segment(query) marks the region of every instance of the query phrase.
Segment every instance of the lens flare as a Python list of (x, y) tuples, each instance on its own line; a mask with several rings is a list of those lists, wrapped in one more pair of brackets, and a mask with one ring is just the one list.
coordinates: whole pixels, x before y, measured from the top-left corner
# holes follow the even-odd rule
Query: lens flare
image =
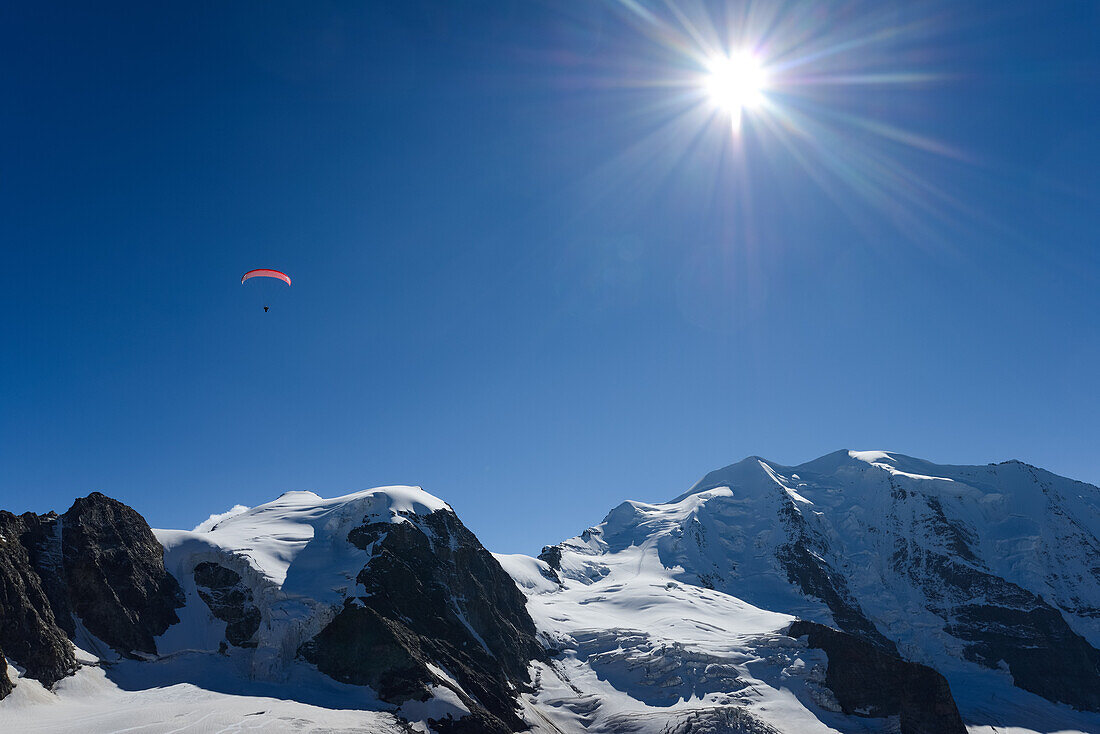
[(658, 190), (674, 177), (710, 188), (700, 190), (732, 211), (745, 238), (757, 236), (753, 220), (759, 210), (750, 199), (770, 166), (786, 175), (795, 170), (818, 185), (861, 230), (874, 233), (883, 223), (924, 246), (944, 239), (942, 234), (976, 221), (977, 215), (959, 194), (952, 176), (969, 174), (976, 164), (970, 155), (911, 127), (928, 118), (919, 96), (951, 78), (937, 60), (949, 56), (942, 43), (943, 15), (918, 9), (900, 13), (895, 5), (866, 0), (820, 3), (798, 0), (748, 0), (735, 4), (691, 0), (618, 0), (616, 16), (637, 33), (624, 37), (619, 54), (597, 82), (604, 88), (621, 87), (645, 102), (633, 105), (627, 122), (642, 134), (601, 169), (605, 190), (621, 186)]

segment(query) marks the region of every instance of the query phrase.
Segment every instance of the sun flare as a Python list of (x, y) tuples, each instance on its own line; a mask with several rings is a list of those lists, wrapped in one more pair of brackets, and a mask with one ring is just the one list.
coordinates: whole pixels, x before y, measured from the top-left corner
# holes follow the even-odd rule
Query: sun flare
[(750, 110), (758, 107), (763, 103), (767, 86), (767, 74), (759, 58), (750, 52), (741, 52), (729, 56), (713, 59), (708, 65), (705, 81), (705, 89), (712, 103), (718, 108), (734, 116), (735, 125), (744, 110)]
[[(625, 17), (647, 40), (622, 81), (626, 89), (651, 88), (655, 97), (638, 112), (654, 115), (655, 128), (636, 147), (650, 146), (656, 154), (669, 151), (669, 140), (683, 141), (674, 148), (681, 162), (699, 156), (716, 176), (725, 175), (723, 166), (733, 162), (738, 175), (746, 177), (765, 160), (793, 161), (819, 186), (849, 209), (848, 193), (865, 208), (850, 207), (850, 216), (876, 216), (886, 211), (904, 222), (903, 233), (921, 242), (940, 236), (939, 224), (972, 217), (957, 198), (922, 174), (920, 166), (970, 164), (970, 154), (912, 129), (882, 101), (906, 91), (928, 94), (932, 85), (948, 79), (930, 61), (909, 51), (939, 40), (942, 29), (934, 20), (900, 23), (901, 15), (874, 0), (854, 0), (869, 10), (858, 22), (819, 23), (828, 14), (813, 5), (742, 0), (734, 14), (716, 9), (730, 4), (712, 4), (699, 0), (657, 3), (617, 0)], [(739, 205), (750, 211), (750, 180), (737, 181)], [(653, 157), (638, 155), (646, 163)]]

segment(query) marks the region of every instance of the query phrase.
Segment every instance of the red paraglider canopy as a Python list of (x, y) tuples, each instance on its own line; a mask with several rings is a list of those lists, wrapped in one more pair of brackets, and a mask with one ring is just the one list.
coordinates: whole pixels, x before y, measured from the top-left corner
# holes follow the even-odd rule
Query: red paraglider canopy
[(283, 272), (271, 269), (256, 269), (246, 272), (242, 277), (242, 284), (248, 279), (254, 277), (268, 277), (278, 279), (284, 281), (288, 286), (292, 284), (289, 276)]

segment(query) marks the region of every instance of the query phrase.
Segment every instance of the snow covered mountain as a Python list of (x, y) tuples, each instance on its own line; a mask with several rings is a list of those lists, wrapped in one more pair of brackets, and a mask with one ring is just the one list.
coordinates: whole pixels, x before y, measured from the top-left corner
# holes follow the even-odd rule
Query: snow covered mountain
[[(109, 731), (134, 725), (156, 729), (144, 709), (169, 703), (162, 729), (193, 720), (274, 731), (324, 730), (381, 731), (435, 730), (443, 734), (508, 732), (525, 728), (515, 700), (530, 684), (530, 662), (546, 659), (520, 591), (445, 502), (415, 487), (385, 487), (326, 500), (310, 492), (288, 492), (274, 501), (187, 531), (151, 531), (135, 511), (97, 493), (76, 503), (98, 508), (100, 543), (75, 547), (70, 516), (0, 515), (10, 572), (0, 563), (0, 646), (17, 666), (7, 672), (18, 684), (0, 706), (0, 722), (21, 731)], [(81, 586), (97, 587), (101, 604), (81, 606), (72, 602)], [(62, 706), (42, 706), (44, 684), (59, 689)], [(263, 709), (245, 722), (240, 697), (258, 698), (248, 706)], [(105, 610), (129, 625), (92, 624)], [(20, 619), (34, 616), (33, 635), (20, 629)], [(34, 665), (41, 650), (50, 652), (52, 665)], [(91, 558), (104, 573), (83, 571)], [(39, 537), (47, 539), (54, 554), (43, 553)], [(55, 643), (67, 637), (76, 643), (76, 650)], [(151, 583), (134, 585), (141, 570)], [(84, 665), (70, 680), (74, 659)]]
[(25, 732), (193, 731), (540, 732), (748, 732), (901, 732), (909, 734), (1100, 731), (1100, 489), (1015, 462), (981, 467), (939, 466), (893, 453), (841, 451), (793, 468), (754, 457), (712, 473), (668, 503), (625, 502), (579, 536), (545, 548), (539, 557), (489, 554), (446, 503), (416, 487), (384, 487), (326, 500), (310, 492), (289, 492), (264, 505), (215, 516), (194, 530), (152, 530), (134, 510), (96, 493), (63, 515), (0, 514), (0, 645), (10, 664), (0, 681), (0, 730)]
[[(840, 451), (792, 468), (753, 457), (708, 474), (688, 492), (665, 504), (625, 502), (579, 536), (543, 550), (539, 570), (557, 575), (561, 583), (540, 582), (517, 561), (504, 561), (528, 592), (535, 621), (567, 650), (566, 664), (586, 668), (642, 701), (705, 695), (722, 686), (689, 653), (721, 658), (732, 627), (755, 638), (782, 625), (761, 610), (823, 623), (945, 674), (967, 724), (1100, 731), (1100, 703), (1100, 489), (1016, 462), (985, 466), (940, 466), (894, 453)], [(652, 671), (658, 659), (667, 676), (637, 676), (638, 670)]]
[[(289, 492), (275, 501), (224, 519), (205, 531), (157, 531), (165, 550), (166, 567), (181, 583), (189, 599), (179, 623), (157, 641), (162, 655), (195, 650), (222, 651), (237, 659), (249, 679), (282, 680), (300, 659), (336, 681), (370, 688), (408, 719), (450, 717), (465, 722), (446, 727), (447, 731), (500, 732), (523, 728), (513, 706), (517, 691), (528, 682), (528, 662), (544, 656), (522, 598), (495, 561), (445, 503), (417, 487), (386, 487), (326, 500), (310, 492)], [(210, 626), (210, 613), (226, 624)]]

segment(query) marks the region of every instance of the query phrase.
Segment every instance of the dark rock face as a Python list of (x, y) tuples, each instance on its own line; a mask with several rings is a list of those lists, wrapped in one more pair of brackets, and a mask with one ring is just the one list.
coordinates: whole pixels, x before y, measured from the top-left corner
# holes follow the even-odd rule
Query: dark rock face
[(564, 582), (558, 572), (561, 570), (562, 549), (560, 545), (544, 546), (537, 559), (544, 561), (550, 568), (540, 568), (540, 573), (544, 578), (560, 585)]
[(560, 545), (544, 546), (537, 557), (545, 562), (555, 571), (560, 571), (561, 567), (562, 549)]
[(135, 651), (150, 654), (156, 654), (154, 638), (179, 621), (174, 610), (184, 604), (183, 593), (175, 579), (165, 571), (162, 549), (144, 518), (130, 507), (97, 492), (75, 502), (71, 509), (61, 516), (63, 563), (71, 607), (90, 631), (121, 654), (128, 655)]
[(359, 606), (349, 603), (320, 633), (301, 650), (303, 657), (316, 664), (322, 672), (341, 682), (370, 686), (381, 692), (384, 700), (398, 703), (423, 694), (425, 684), (433, 681), (424, 668), (425, 655), (420, 645), (420, 637), (398, 622), (384, 618), (375, 609)]
[(197, 564), (193, 572), (198, 594), (218, 619), (226, 622), (225, 636), (229, 643), (241, 647), (255, 647), (256, 643), (252, 639), (259, 627), (261, 620), (260, 610), (254, 604), (251, 590), (243, 584), (240, 574), (210, 561)]
[(824, 650), (828, 657), (826, 685), (835, 695), (845, 714), (875, 717), (899, 716), (902, 734), (966, 734), (966, 729), (959, 714), (946, 679), (932, 668), (903, 660), (860, 638), (813, 622), (795, 621), (786, 633), (793, 638), (807, 636), (810, 647)]
[(359, 548), (372, 551), (371, 563), (356, 577), (368, 595), (349, 599), (337, 617), (299, 652), (323, 672), (340, 681), (373, 687), (384, 700), (398, 704), (412, 698), (424, 701), (430, 684), (453, 687), (430, 670), (429, 663), (447, 671), (463, 689), (457, 692), (472, 715), (436, 726), (442, 733), (519, 731), (526, 726), (516, 713), (515, 694), (529, 683), (528, 666), (533, 659), (546, 659), (520, 590), (453, 512), (442, 510), (411, 518), (411, 522), (366, 524), (353, 529), (347, 539)]
[(43, 589), (48, 599), (56, 623), (71, 640), (75, 635), (75, 620), (71, 609), (63, 564), (61, 529), (59, 516), (53, 511), (41, 516), (35, 516), (32, 512), (22, 515), (26, 529), (21, 538), (22, 544), (26, 549), (32, 565), (38, 574)]
[[(0, 646), (7, 656), (26, 669), (27, 675), (49, 686), (77, 669), (73, 650), (63, 630), (58, 626), (41, 581), (21, 540), (24, 535), (37, 525), (38, 517), (29, 513), (20, 517), (0, 510)], [(0, 683), (0, 690), (6, 688)]]
[(183, 604), (182, 590), (163, 566), (163, 551), (145, 520), (134, 510), (101, 494), (96, 493), (77, 501), (65, 515), (27, 513), (19, 517), (0, 510), (0, 648), (32, 677), (47, 686), (74, 672), (77, 666), (70, 640), (75, 636), (77, 616), (88, 630), (122, 654), (157, 652), (153, 639), (178, 620), (174, 610)]
[(1065, 703), (1080, 709), (1100, 712), (1100, 653), (1083, 638), (1072, 631), (1059, 612), (1035, 597), (1030, 608), (1010, 608), (988, 604), (959, 606), (954, 609), (954, 621), (946, 630), (957, 637), (971, 642), (963, 652), (968, 659), (995, 668), (1000, 660), (1005, 661), (1016, 685), (1050, 700)]

